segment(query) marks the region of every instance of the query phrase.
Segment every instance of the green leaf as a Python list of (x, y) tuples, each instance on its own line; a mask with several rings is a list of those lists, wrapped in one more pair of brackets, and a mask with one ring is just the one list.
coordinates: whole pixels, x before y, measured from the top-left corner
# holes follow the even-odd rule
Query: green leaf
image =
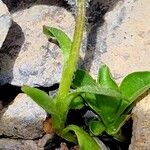
[(118, 133), (121, 128), (126, 122), (130, 117), (130, 115), (123, 115), (119, 117), (111, 124), (108, 125), (110, 126), (107, 126), (106, 132), (110, 135), (114, 135)]
[(82, 129), (80, 127), (73, 125), (69, 125), (71, 126), (66, 127), (63, 131), (62, 133), (63, 137), (67, 137), (65, 136), (69, 133), (68, 132), (72, 131), (76, 134), (78, 141), (79, 147), (80, 145), (80, 150), (101, 150), (101, 149), (95, 140), (87, 133)]
[(116, 113), (118, 108), (120, 104), (120, 102), (121, 96), (119, 92), (115, 90), (103, 88), (101, 88), (97, 86), (84, 86), (79, 88), (78, 88), (71, 93), (72, 94), (80, 94), (82, 95), (84, 99), (93, 110), (101, 117), (105, 125), (106, 124), (112, 122), (114, 119), (115, 121), (115, 113)]
[(48, 94), (36, 88), (33, 88), (28, 86), (24, 86), (20, 89), (22, 89), (22, 91), (32, 98), (34, 101), (46, 111), (50, 114), (56, 114), (55, 104), (53, 100), (48, 96), (50, 95), (46, 95)]
[(118, 91), (110, 89), (102, 88), (101, 88), (97, 86), (93, 86), (87, 85), (89, 86), (85, 86), (78, 88), (72, 92), (72, 94), (79, 93), (79, 94), (84, 93), (88, 93), (100, 95), (106, 95), (107, 96), (121, 98), (122, 97), (120, 93)]
[(99, 83), (101, 87), (105, 88), (118, 90), (118, 85), (116, 83), (112, 78), (112, 76), (109, 69), (106, 65), (102, 65), (99, 70), (98, 79), (98, 83)]
[[(56, 104), (55, 102), (55, 108), (58, 109), (59, 107), (59, 111), (57, 111), (57, 117), (56, 115), (52, 115), (55, 117), (52, 118), (54, 123), (54, 125), (53, 123), (54, 128), (59, 129), (63, 129), (65, 126), (66, 119), (68, 114), (69, 109), (71, 109), (71, 106), (71, 105), (73, 105), (72, 107), (76, 108), (75, 107), (75, 104), (73, 103), (74, 104), (70, 104), (78, 97), (78, 94), (69, 94), (64, 97), (62, 97), (60, 98), (62, 99), (58, 99), (61, 97), (57, 97), (55, 99)], [(77, 105), (76, 107), (78, 107)], [(59, 124), (58, 122), (59, 120)]]
[(96, 136), (97, 136), (101, 135), (103, 131), (105, 131), (106, 128), (105, 128), (104, 124), (100, 121), (92, 120), (89, 124), (90, 131)]
[(84, 105), (83, 98), (81, 96), (77, 96), (79, 97), (74, 98), (71, 103), (70, 105), (70, 109), (80, 109), (84, 107)]
[(95, 86), (96, 85), (96, 81), (89, 75), (89, 73), (83, 70), (79, 70), (79, 68), (75, 73), (73, 81), (72, 85), (73, 83), (73, 87), (79, 87), (88, 85)]
[(132, 106), (135, 106), (131, 104), (136, 100), (136, 99), (150, 88), (150, 72), (148, 71), (144, 71), (146, 72), (135, 72), (131, 74), (130, 74), (127, 76), (125, 78), (122, 82), (120, 86), (120, 91), (123, 97), (121, 105), (118, 111), (119, 116), (120, 115), (129, 107), (131, 108), (128, 111), (132, 109)]
[(107, 126), (111, 123), (113, 123), (116, 119), (116, 113), (120, 105), (120, 98), (113, 97), (104, 95), (98, 95), (90, 94), (87, 94), (83, 95), (83, 96), (85, 100), (92, 109), (98, 114), (105, 126)]
[(148, 71), (144, 71), (146, 72), (135, 72), (131, 74), (130, 74), (127, 76), (125, 78), (122, 82), (120, 86), (120, 91), (123, 96), (124, 97), (130, 101), (135, 100), (137, 98), (146, 91), (150, 88), (150, 72)]
[(71, 43), (72, 45), (71, 39), (61, 30), (53, 27), (43, 26), (43, 33), (49, 37), (49, 38), (56, 39), (58, 42), (63, 54), (64, 58), (64, 62), (66, 62), (68, 60), (71, 48)]

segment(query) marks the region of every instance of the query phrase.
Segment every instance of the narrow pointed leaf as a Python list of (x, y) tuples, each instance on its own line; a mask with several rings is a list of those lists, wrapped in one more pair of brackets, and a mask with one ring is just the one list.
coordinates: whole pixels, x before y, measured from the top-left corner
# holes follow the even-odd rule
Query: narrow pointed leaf
[(75, 73), (72, 85), (74, 86), (72, 87), (79, 87), (88, 85), (92, 85), (92, 86), (96, 85), (96, 81), (89, 75), (89, 73), (83, 70), (79, 70), (79, 68)]
[(70, 38), (61, 30), (53, 27), (43, 26), (43, 30), (44, 34), (48, 36), (50, 38), (55, 39), (57, 40), (62, 51), (64, 58), (65, 63), (67, 60), (68, 60), (70, 52), (71, 46), (72, 43)]
[(116, 83), (112, 78), (112, 76), (109, 69), (106, 65), (102, 65), (99, 70), (98, 79), (98, 83), (99, 83), (101, 87), (105, 88), (118, 90), (118, 85)]
[(64, 138), (66, 134), (67, 135), (68, 132), (73, 131), (77, 137), (78, 142), (80, 149), (81, 150), (101, 150), (100, 146), (99, 146), (95, 140), (87, 133), (81, 128), (77, 126), (73, 125), (71, 125), (67, 127), (63, 130), (63, 134)]
[(44, 92), (36, 88), (34, 88), (27, 86), (23, 86), (22, 89), (22, 91), (32, 98), (34, 101), (46, 111), (51, 114), (56, 114), (55, 105), (54, 103), (47, 93)]

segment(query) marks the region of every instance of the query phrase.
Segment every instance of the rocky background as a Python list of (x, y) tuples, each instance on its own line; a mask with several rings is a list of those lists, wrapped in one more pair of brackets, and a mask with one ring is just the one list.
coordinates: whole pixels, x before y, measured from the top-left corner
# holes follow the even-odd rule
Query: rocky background
[[(74, 30), (75, 20), (74, 16), (75, 12), (75, 0), (43, 0), (0, 0), (0, 112), (0, 149), (11, 150), (21, 150), (25, 149), (32, 150), (42, 150), (47, 140), (52, 138), (52, 135), (45, 135), (43, 128), (43, 123), (46, 119), (47, 115), (45, 111), (38, 106), (28, 97), (24, 94), (21, 93), (20, 88), (23, 84), (27, 84), (31, 86), (39, 86), (49, 90), (49, 87), (59, 84), (63, 60), (58, 46), (49, 42), (42, 32), (42, 26), (45, 25), (58, 27), (65, 31), (72, 38)], [(81, 54), (79, 63), (79, 67), (88, 70), (95, 78), (97, 74), (99, 66), (104, 63), (110, 67), (115, 79), (120, 82), (125, 75), (134, 71), (145, 70), (150, 70), (150, 0), (93, 0), (88, 2), (87, 3), (86, 30), (85, 30)], [(130, 150), (149, 150), (150, 146), (150, 96), (147, 96), (137, 104), (133, 111), (133, 135)]]

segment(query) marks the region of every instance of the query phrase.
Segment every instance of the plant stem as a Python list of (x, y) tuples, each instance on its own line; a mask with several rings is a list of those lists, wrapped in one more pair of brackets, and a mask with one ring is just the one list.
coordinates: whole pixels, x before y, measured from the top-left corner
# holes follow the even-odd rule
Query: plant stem
[(76, 70), (78, 60), (80, 51), (81, 44), (83, 36), (84, 27), (85, 19), (85, 0), (77, 0), (77, 8), (76, 23), (74, 35), (73, 42), (72, 44), (70, 53), (69, 58), (66, 64), (64, 65), (63, 70), (62, 77), (60, 83), (58, 94), (58, 99), (61, 99), (67, 95), (70, 89), (71, 84), (74, 73)]

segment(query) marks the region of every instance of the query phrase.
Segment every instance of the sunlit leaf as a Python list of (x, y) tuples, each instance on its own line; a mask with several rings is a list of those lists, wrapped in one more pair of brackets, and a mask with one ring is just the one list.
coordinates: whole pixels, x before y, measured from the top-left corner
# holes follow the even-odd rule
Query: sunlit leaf
[(137, 72), (130, 74), (127, 76), (125, 78), (122, 82), (120, 86), (120, 90), (122, 95), (127, 99), (130, 101), (131, 101), (137, 98), (138, 97), (150, 88), (150, 72), (146, 71), (148, 72), (144, 71), (146, 72)]
[(120, 91), (122, 95), (125, 98), (122, 101), (122, 103), (119, 109), (119, 112), (117, 113), (122, 114), (125, 110), (126, 109), (130, 106), (130, 109), (127, 111), (130, 111), (134, 105), (132, 105), (136, 99), (150, 88), (150, 72), (146, 71), (144, 72), (137, 72), (130, 74), (127, 76), (125, 78), (122, 82), (120, 86)]

